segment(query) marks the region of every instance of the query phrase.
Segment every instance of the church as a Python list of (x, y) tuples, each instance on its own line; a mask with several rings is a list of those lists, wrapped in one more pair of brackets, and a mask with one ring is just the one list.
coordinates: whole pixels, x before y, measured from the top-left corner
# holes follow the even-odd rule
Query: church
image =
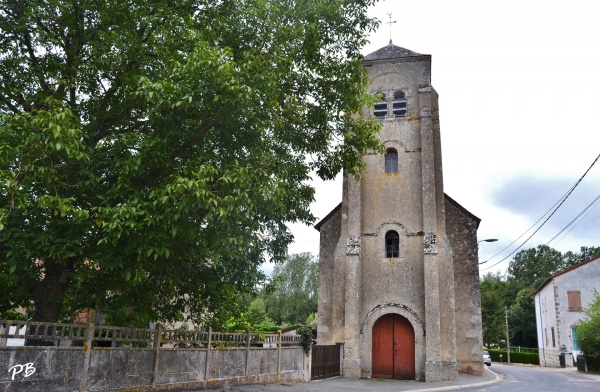
[(364, 154), (365, 168), (360, 179), (344, 176), (342, 202), (314, 227), (320, 232), (318, 334), (318, 344), (343, 343), (342, 371), (344, 377), (410, 379), (432, 382), (458, 379), (458, 373), (483, 374), (480, 296), (477, 238), (477, 230), (480, 220), (444, 193), (438, 100), (438, 95), (431, 85), (431, 56), (417, 53), (395, 45), (388, 45), (366, 56), (364, 62), (370, 81), (369, 90), (381, 98), (372, 108), (365, 108), (360, 115), (376, 117), (382, 124), (380, 136), (385, 152)]

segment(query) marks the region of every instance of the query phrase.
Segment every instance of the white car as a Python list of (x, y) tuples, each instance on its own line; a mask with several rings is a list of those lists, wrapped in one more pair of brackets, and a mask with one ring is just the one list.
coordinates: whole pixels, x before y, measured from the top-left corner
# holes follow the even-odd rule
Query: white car
[(483, 361), (487, 366), (491, 366), (492, 362), (491, 360), (491, 356), (488, 351), (483, 351)]

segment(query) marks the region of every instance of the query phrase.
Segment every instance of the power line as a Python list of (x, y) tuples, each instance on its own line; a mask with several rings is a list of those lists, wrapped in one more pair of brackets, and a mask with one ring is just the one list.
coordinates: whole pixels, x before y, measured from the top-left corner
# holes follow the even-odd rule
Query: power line
[(554, 207), (556, 206), (568, 195), (569, 191), (568, 191), (544, 214), (529, 228), (517, 238), (504, 248), (484, 262), (479, 263), (480, 265), (486, 263), (494, 258), (499, 255), (514, 244), (531, 230), (547, 215), (551, 212)]
[[(481, 270), (489, 269), (499, 264), (511, 256), (530, 240), (545, 224), (556, 212), (568, 198), (583, 179), (600, 158), (600, 153), (595, 159), (590, 166), (579, 179), (571, 188), (566, 195), (561, 198), (560, 202), (554, 209), (548, 217), (544, 221), (525, 241), (509, 254), (501, 260), (494, 264)], [(519, 237), (520, 238), (531, 229), (530, 227), (524, 234)], [(542, 217), (544, 216), (549, 213), (545, 213)], [(518, 239), (512, 242), (515, 243)], [(490, 260), (489, 258), (486, 262)]]
[(589, 213), (599, 204), (598, 201), (600, 201), (600, 195), (598, 195), (582, 212), (567, 225), (554, 237), (546, 244), (547, 246), (551, 242), (558, 236), (583, 214), (585, 215), (563, 235), (556, 243), (557, 244), (569, 234), (578, 224), (582, 222)]
[(508, 249), (520, 239), (529, 232), (534, 229), (537, 224), (556, 207), (572, 192), (577, 184), (577, 182), (545, 213), (529, 228), (523, 233), (508, 245), (497, 253), (484, 262), (479, 263), (480, 265), (486, 263), (502, 253), (507, 249)]

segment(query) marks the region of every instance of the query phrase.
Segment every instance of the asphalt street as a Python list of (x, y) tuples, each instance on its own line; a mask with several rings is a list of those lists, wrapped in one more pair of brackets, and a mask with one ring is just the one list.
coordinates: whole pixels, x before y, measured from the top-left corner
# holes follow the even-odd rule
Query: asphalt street
[(360, 379), (353, 379), (340, 377), (319, 381), (315, 381), (304, 383), (282, 383), (263, 385), (251, 385), (221, 389), (221, 391), (236, 392), (271, 392), (276, 391), (299, 392), (353, 392), (366, 390), (388, 392), (419, 391), (419, 392), (460, 390), (475, 392), (532, 392), (536, 391), (551, 392), (562, 392), (572, 390), (580, 392), (600, 392), (600, 375), (595, 375), (579, 373), (575, 368), (558, 369), (554, 368), (542, 368), (535, 366), (504, 365), (494, 364), (488, 368), (483, 376), (460, 375), (457, 381), (430, 383), (411, 381)]

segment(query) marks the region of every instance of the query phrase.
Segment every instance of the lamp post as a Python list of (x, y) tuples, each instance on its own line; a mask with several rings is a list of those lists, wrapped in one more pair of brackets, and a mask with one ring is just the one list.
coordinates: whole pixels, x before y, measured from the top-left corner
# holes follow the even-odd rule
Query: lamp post
[[(479, 240), (477, 243), (477, 244), (479, 248), (479, 243), (484, 242), (495, 242), (499, 240), (495, 238), (491, 238), (493, 239), (487, 239)], [(479, 263), (478, 264), (480, 265), (485, 263), (490, 260), (486, 260), (486, 261)]]

